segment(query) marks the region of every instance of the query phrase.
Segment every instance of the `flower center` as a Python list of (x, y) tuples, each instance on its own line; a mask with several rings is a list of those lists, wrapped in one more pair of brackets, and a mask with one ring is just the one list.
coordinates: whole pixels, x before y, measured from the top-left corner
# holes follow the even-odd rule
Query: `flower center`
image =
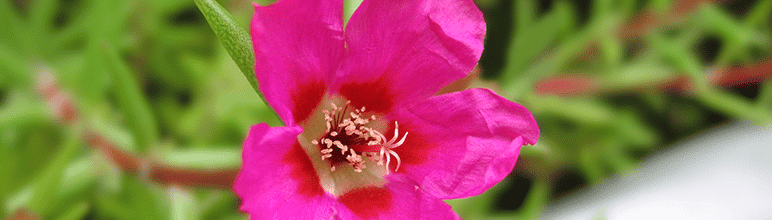
[(367, 125), (376, 119), (376, 115), (371, 115), (365, 118), (365, 106), (359, 109), (353, 108), (349, 108), (350, 101), (347, 101), (345, 106), (339, 107), (332, 103), (332, 110), (323, 110), (326, 127), (326, 132), (320, 139), (311, 141), (311, 143), (319, 147), (321, 155), (321, 159), (330, 161), (331, 165), (330, 171), (335, 171), (336, 167), (343, 164), (347, 164), (353, 167), (355, 172), (360, 172), (366, 168), (364, 158), (377, 162), (378, 165), (384, 165), (388, 174), (389, 168), (392, 157), (397, 161), (395, 172), (399, 169), (401, 162), (400, 158), (393, 149), (402, 145), (407, 137), (407, 132), (398, 140), (399, 135), (398, 124), (395, 120), (395, 127), (394, 136), (389, 140), (380, 132)]

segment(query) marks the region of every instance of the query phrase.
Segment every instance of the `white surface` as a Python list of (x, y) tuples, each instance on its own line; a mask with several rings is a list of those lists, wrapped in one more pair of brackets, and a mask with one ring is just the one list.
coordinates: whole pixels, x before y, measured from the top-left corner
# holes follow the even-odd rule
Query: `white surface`
[(598, 218), (615, 219), (772, 219), (772, 127), (762, 127), (740, 122), (734, 122), (699, 134), (645, 158), (637, 170), (631, 173), (618, 176), (598, 185), (588, 188), (549, 206), (546, 213), (546, 219), (594, 219)]

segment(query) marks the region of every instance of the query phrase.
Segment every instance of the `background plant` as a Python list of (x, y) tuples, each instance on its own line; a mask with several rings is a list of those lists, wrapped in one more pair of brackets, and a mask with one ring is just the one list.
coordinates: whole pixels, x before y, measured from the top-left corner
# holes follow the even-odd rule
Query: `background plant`
[[(241, 143), (250, 126), (264, 121), (276, 126), (281, 122), (263, 102), (250, 81), (250, 55), (237, 31), (246, 31), (252, 12), (251, 1), (174, 0), (132, 1), (72, 0), (0, 1), (0, 93), (0, 217), (24, 212), (45, 219), (245, 219), (237, 210), (238, 202), (228, 187), (240, 163)], [(481, 72), (457, 85), (493, 88), (505, 97), (524, 105), (535, 114), (543, 134), (538, 145), (524, 148), (515, 170), (509, 178), (481, 196), (448, 202), (466, 219), (516, 218), (537, 218), (548, 202), (614, 174), (632, 171), (643, 156), (731, 118), (767, 125), (772, 122), (772, 86), (765, 80), (772, 71), (770, 52), (772, 1), (635, 1), (613, 0), (581, 1), (478, 0), (488, 23), (486, 50), (480, 65)], [(346, 12), (349, 16), (358, 2), (346, 1)]]

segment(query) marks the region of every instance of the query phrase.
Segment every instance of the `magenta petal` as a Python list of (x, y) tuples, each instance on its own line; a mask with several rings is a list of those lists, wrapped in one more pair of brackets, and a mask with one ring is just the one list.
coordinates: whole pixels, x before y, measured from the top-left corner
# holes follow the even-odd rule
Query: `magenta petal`
[(437, 198), (431, 195), (426, 193), (413, 182), (404, 177), (397, 174), (389, 176), (388, 182), (383, 188), (373, 187), (360, 189), (352, 191), (337, 199), (342, 205), (338, 208), (340, 216), (344, 219), (361, 219), (365, 220), (380, 219), (386, 220), (391, 219), (443, 220), (452, 219), (460, 219), (448, 204)]
[(335, 203), (331, 196), (325, 194), (319, 183), (319, 179), (308, 157), (298, 144), (296, 138), (303, 130), (299, 127), (279, 127), (271, 128), (265, 124), (260, 124), (252, 127), (250, 132), (244, 143), (242, 168), (237, 177), (234, 184), (234, 191), (242, 199), (241, 210), (255, 218), (266, 219), (329, 219), (335, 212), (332, 207)]
[(535, 144), (538, 138), (539, 131), (533, 116), (524, 107), (503, 98), (486, 89), (470, 89), (463, 91), (433, 97), (408, 108), (395, 112), (394, 119), (398, 121), (400, 131), (409, 132), (405, 144), (394, 149), (402, 159), (401, 173), (406, 173), (425, 187), (427, 192), (441, 199), (463, 198), (480, 194), (497, 183), (509, 174), (514, 166), (522, 144)]
[(366, 106), (370, 111), (387, 112), (393, 107), (424, 99), (434, 94), (442, 87), (467, 75), (477, 63), (483, 50), (483, 40), (485, 32), (485, 25), (482, 14), (471, 0), (398, 0), (382, 1), (364, 0), (360, 7), (356, 10), (346, 28), (345, 37), (348, 53), (334, 84), (341, 94), (353, 102), (355, 106)]
[(290, 125), (302, 122), (310, 115), (312, 110), (318, 105), (338, 67), (344, 51), (342, 25), (342, 0), (283, 0), (266, 7), (255, 5), (255, 12), (251, 26), (251, 32), (255, 53), (255, 71), (259, 86), (268, 102), (285, 122)]

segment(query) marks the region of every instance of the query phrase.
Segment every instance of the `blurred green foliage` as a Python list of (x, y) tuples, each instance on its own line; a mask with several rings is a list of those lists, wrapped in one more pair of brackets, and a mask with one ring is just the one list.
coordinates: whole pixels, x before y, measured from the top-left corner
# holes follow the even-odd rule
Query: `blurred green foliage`
[[(206, 0), (184, 1), (175, 0), (129, 1), (77, 0), (0, 1), (0, 82), (0, 217), (7, 216), (22, 206), (46, 219), (245, 219), (245, 215), (237, 211), (238, 199), (228, 190), (167, 186), (125, 173), (87, 145), (83, 137), (86, 127), (108, 138), (124, 150), (175, 166), (194, 168), (237, 168), (240, 163), (240, 144), (251, 125), (264, 122), (274, 126), (282, 124), (254, 90), (251, 65), (250, 42), (244, 39), (252, 11), (252, 2), (240, 0), (218, 1), (222, 8)], [(772, 1), (718, 4), (702, 3), (677, 19), (671, 15), (677, 2), (662, 0), (640, 1), (612, 0), (582, 1), (478, 0), (488, 23), (486, 50), (481, 63), (486, 79), (496, 84), (476, 82), (472, 85), (493, 87), (503, 96), (526, 106), (537, 118), (542, 134), (538, 145), (523, 147), (515, 172), (507, 179), (481, 196), (449, 202), (464, 219), (530, 219), (538, 217), (548, 202), (588, 184), (596, 183), (609, 175), (634, 170), (637, 162), (652, 151), (731, 118), (766, 124), (772, 123), (772, 87), (769, 82), (749, 88), (727, 90), (707, 84), (712, 68), (744, 65), (766, 59), (770, 53)], [(576, 97), (560, 97), (535, 93), (534, 86), (538, 79), (580, 73), (599, 78), (600, 92)], [(40, 73), (49, 71), (57, 80), (59, 88), (71, 96), (80, 114), (78, 123), (64, 123), (36, 91)], [(683, 76), (694, 82), (692, 93), (684, 94), (631, 89)], [(664, 18), (663, 23), (645, 30), (639, 37), (631, 38), (617, 34), (637, 16), (649, 12)], [(345, 14), (350, 16), (359, 1), (346, 1)]]

